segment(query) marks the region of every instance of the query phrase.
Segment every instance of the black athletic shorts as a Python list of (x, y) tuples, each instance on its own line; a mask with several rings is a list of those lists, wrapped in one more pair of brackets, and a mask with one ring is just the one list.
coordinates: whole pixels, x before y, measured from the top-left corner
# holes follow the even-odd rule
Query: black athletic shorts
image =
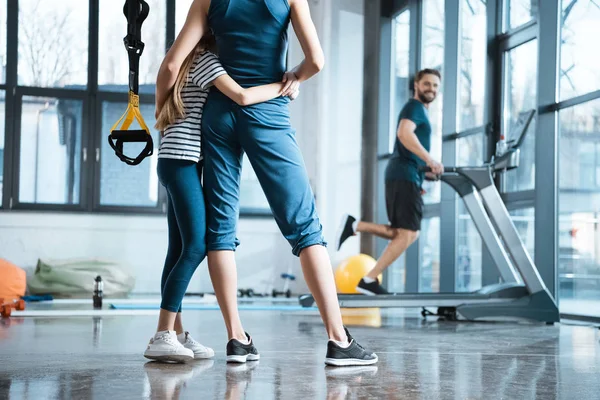
[(416, 183), (402, 180), (394, 180), (392, 181), (386, 181), (385, 185), (386, 195), (386, 205), (389, 222), (393, 228), (404, 229), (414, 231), (420, 231), (423, 209), (423, 201), (420, 187)]

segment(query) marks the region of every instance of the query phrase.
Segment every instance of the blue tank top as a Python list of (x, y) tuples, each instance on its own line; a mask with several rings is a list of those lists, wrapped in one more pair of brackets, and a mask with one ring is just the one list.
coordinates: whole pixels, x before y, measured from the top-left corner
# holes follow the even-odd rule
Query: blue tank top
[(248, 87), (272, 83), (281, 81), (286, 69), (286, 61), (288, 45), (288, 38), (287, 34), (290, 18), (290, 9), (288, 0), (211, 0), (208, 16), (209, 25), (215, 34), (218, 50), (218, 55), (223, 66), (229, 75), (243, 87)]

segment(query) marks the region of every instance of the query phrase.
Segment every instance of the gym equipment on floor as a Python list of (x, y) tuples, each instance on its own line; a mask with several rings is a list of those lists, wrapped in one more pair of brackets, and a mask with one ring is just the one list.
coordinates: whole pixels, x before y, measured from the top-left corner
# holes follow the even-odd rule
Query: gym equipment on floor
[(282, 273), (280, 278), (284, 279), (284, 287), (282, 291), (277, 291), (274, 287), (271, 294), (273, 298), (275, 298), (279, 296), (285, 296), (286, 298), (290, 298), (291, 296), (291, 289), (289, 288), (290, 282), (292, 282), (296, 280), (296, 276), (290, 273)]
[[(361, 279), (367, 275), (376, 265), (376, 260), (371, 256), (364, 254), (359, 254), (348, 257), (339, 264), (335, 270), (334, 277), (338, 293), (349, 294), (359, 294), (360, 292), (356, 289)], [(381, 284), (383, 279), (381, 274), (378, 278), (378, 282)]]
[[(358, 295), (338, 295), (340, 306), (344, 308), (387, 307), (438, 307), (437, 315), (453, 320), (458, 319), (458, 314), (469, 320), (484, 318), (507, 317), (522, 318), (550, 323), (559, 322), (559, 311), (555, 300), (546, 287), (539, 273), (517, 231), (494, 183), (493, 175), (519, 167), (520, 146), (535, 114), (535, 109), (520, 114), (509, 136), (508, 149), (502, 156), (493, 158), (489, 163), (480, 166), (466, 167), (446, 167), (440, 179), (454, 189), (462, 199), (475, 225), (501, 276), (502, 283), (485, 286), (473, 293), (408, 293), (372, 296)], [(314, 298), (310, 295), (303, 295), (299, 299), (301, 305), (308, 307), (314, 305)], [(434, 314), (424, 310), (423, 316)]]
[[(238, 310), (243, 311), (286, 311), (290, 312), (292, 311), (296, 312), (300, 311), (313, 311), (318, 309), (316, 307), (308, 308), (296, 305), (289, 304), (272, 304), (261, 303), (257, 304), (238, 304)], [(116, 310), (159, 310), (161, 306), (147, 304), (143, 305), (129, 304), (125, 304), (111, 303), (111, 309)], [(217, 304), (212, 305), (210, 304), (192, 304), (188, 305), (182, 304), (182, 310), (212, 310), (210, 311), (221, 310)]]
[[(113, 126), (107, 140), (119, 159), (129, 165), (139, 165), (143, 159), (152, 155), (154, 146), (151, 133), (142, 116), (139, 107), (139, 62), (145, 46), (141, 38), (141, 31), (142, 25), (149, 13), (150, 8), (146, 0), (126, 0), (123, 10), (124, 14), (127, 19), (127, 34), (124, 39), (124, 43), (129, 59), (129, 87), (128, 106), (125, 112)], [(146, 143), (144, 148), (136, 158), (126, 156), (123, 152), (123, 143)], [(134, 130), (129, 129), (135, 118), (142, 129)], [(122, 121), (121, 129), (116, 129)]]
[(25, 310), (25, 301), (21, 299), (12, 301), (5, 302), (4, 299), (0, 299), (0, 314), (3, 318), (7, 318), (11, 316), (13, 310), (21, 311)]

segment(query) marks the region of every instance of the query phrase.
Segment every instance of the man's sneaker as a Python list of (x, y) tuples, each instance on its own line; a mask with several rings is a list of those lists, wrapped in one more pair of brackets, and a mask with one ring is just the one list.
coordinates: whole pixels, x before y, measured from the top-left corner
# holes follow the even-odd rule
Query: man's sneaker
[(227, 362), (241, 363), (245, 363), (247, 361), (258, 361), (260, 358), (258, 351), (254, 345), (250, 336), (248, 333), (246, 333), (249, 343), (245, 345), (236, 339), (231, 339), (227, 344)]
[(371, 365), (378, 362), (378, 358), (376, 354), (365, 350), (362, 346), (355, 341), (346, 328), (345, 329), (350, 344), (347, 348), (341, 347), (333, 341), (328, 341), (325, 363), (332, 366), (352, 366)]
[(390, 294), (386, 289), (381, 286), (377, 280), (371, 283), (366, 283), (364, 278), (360, 280), (356, 289), (359, 292), (366, 295), (383, 295)]
[(194, 352), (191, 350), (183, 346), (178, 340), (175, 331), (165, 331), (156, 334), (150, 341), (144, 355), (147, 358), (153, 360), (171, 362), (183, 363), (194, 359)]
[(338, 237), (337, 250), (339, 251), (343, 243), (350, 237), (355, 235), (354, 224), (356, 221), (356, 219), (350, 215), (346, 214), (343, 218), (340, 226), (338, 230), (337, 239)]
[(204, 346), (198, 342), (193, 339), (187, 331), (177, 336), (180, 343), (186, 348), (191, 350), (194, 354), (194, 359), (206, 359), (214, 357), (214, 353), (213, 349)]

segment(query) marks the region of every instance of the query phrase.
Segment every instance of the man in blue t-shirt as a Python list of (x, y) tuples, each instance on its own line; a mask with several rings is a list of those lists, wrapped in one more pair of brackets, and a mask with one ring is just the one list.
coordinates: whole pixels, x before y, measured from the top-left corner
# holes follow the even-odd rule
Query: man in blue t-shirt
[(349, 215), (344, 217), (338, 238), (338, 251), (344, 241), (358, 232), (374, 234), (390, 241), (374, 267), (359, 283), (356, 289), (363, 294), (373, 295), (389, 293), (378, 283), (377, 277), (390, 265), (403, 254), (406, 249), (418, 238), (422, 217), (423, 202), (422, 197), (422, 185), (425, 173), (419, 171), (419, 167), (426, 166), (430, 167), (433, 175), (443, 174), (443, 165), (433, 159), (429, 153), (432, 129), (429, 121), (428, 112), (429, 104), (435, 100), (442, 79), (438, 70), (424, 69), (416, 75), (414, 83), (414, 97), (407, 102), (400, 113), (394, 150), (385, 172), (386, 207), (390, 225), (383, 225), (360, 221)]

